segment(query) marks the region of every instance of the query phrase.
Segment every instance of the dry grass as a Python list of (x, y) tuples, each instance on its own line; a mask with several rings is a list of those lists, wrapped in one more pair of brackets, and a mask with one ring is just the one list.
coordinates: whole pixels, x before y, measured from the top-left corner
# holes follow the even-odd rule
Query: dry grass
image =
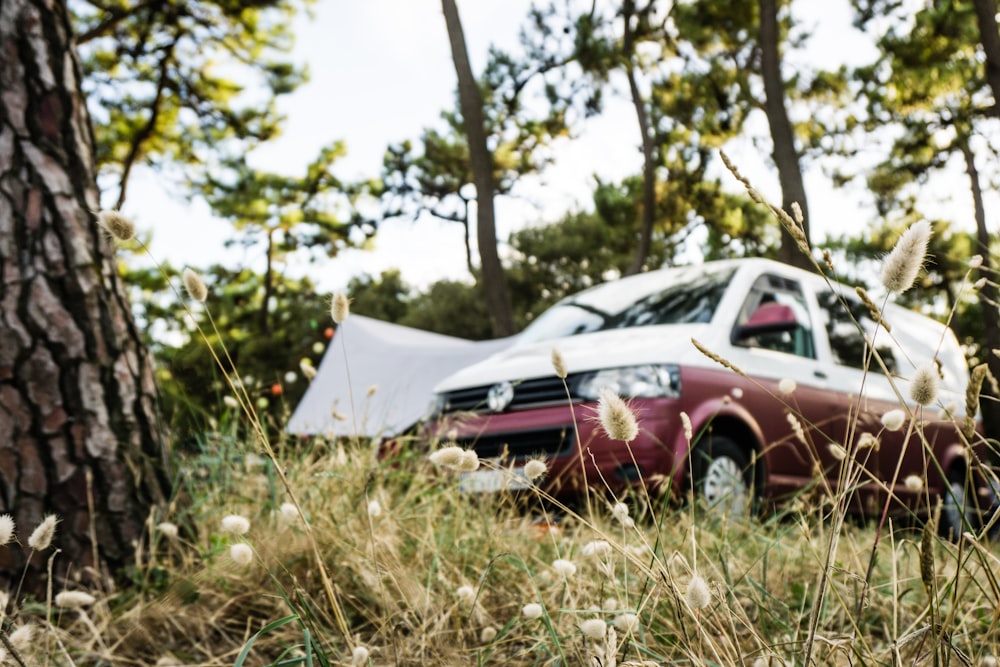
[[(557, 524), (536, 523), (509, 495), (471, 497), (459, 493), (456, 474), (438, 471), (421, 456), (391, 463), (378, 462), (369, 447), (316, 442), (303, 449), (282, 449), (287, 476), (296, 487), (350, 626), (350, 642), (338, 631), (305, 533), (277, 510), (284, 499), (268, 475), (270, 461), (255, 458), (247, 466), (210, 465), (194, 460), (175, 514), (168, 517), (180, 526), (180, 536), (171, 539), (152, 528), (132, 588), (100, 599), (85, 610), (54, 613), (49, 627), (43, 605), (22, 607), (14, 623), (32, 622), (40, 628), (25, 660), (38, 665), (233, 665), (253, 635), (269, 623), (292, 616), (291, 620), (256, 637), (243, 664), (351, 664), (355, 646), (367, 647), (372, 665), (529, 665), (634, 663), (717, 665), (800, 664), (833, 527), (817, 506), (766, 520), (723, 519), (689, 505), (660, 508), (626, 528), (601, 501), (593, 523), (573, 513)], [(992, 547), (933, 539), (922, 548), (919, 527), (890, 528), (881, 541), (867, 599), (860, 601), (875, 529), (848, 525), (839, 539), (813, 649), (814, 664), (989, 664), (1000, 648), (994, 573), (1000, 564)], [(579, 629), (588, 619), (600, 619), (615, 629), (614, 651)], [(250, 519), (250, 531), (239, 537), (221, 533), (221, 518), (234, 512)], [(254, 563), (241, 568), (229, 557), (229, 545), (240, 540), (254, 548)], [(708, 583), (709, 599), (693, 605), (687, 590), (694, 574)], [(575, 563), (576, 571), (565, 578), (551, 566), (559, 558)], [(542, 618), (528, 620), (521, 609), (531, 602), (543, 606)], [(929, 580), (926, 572), (928, 547), (933, 556)]]

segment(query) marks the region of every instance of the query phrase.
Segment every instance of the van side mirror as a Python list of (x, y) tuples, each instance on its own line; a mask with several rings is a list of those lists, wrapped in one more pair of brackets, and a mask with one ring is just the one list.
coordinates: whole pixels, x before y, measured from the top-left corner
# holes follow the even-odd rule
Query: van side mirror
[(737, 344), (749, 338), (761, 335), (795, 331), (800, 325), (791, 306), (774, 302), (768, 302), (760, 305), (751, 315), (745, 324), (737, 326), (733, 329), (731, 340), (732, 344)]

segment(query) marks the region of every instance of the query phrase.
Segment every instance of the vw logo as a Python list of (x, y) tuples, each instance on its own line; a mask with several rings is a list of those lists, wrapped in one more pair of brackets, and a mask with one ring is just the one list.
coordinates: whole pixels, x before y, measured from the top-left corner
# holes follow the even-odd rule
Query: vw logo
[(490, 410), (498, 413), (503, 411), (509, 406), (513, 399), (514, 395), (514, 386), (508, 381), (504, 381), (489, 388), (487, 395), (487, 405)]

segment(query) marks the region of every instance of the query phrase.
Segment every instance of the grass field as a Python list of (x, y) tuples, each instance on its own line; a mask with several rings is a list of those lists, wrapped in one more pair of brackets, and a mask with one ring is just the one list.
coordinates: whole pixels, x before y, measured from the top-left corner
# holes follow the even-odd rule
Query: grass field
[[(726, 518), (679, 494), (669, 499), (637, 493), (624, 499), (595, 495), (591, 502), (545, 515), (537, 491), (476, 496), (460, 493), (457, 468), (488, 465), (437, 442), (408, 448), (392, 462), (378, 459), (377, 443), (356, 439), (290, 441), (278, 424), (261, 424), (250, 396), (230, 377), (240, 428), (226, 424), (196, 451), (178, 454), (177, 496), (150, 518), (129, 585), (114, 589), (53, 591), (47, 600), (11, 600), (1, 637), (6, 665), (230, 665), (713, 665), (995, 665), (1000, 647), (1000, 549), (971, 532), (952, 542), (938, 536), (934, 521), (862, 525), (844, 514), (861, 468), (845, 446), (837, 495), (804, 494), (769, 514)], [(893, 281), (913, 280), (925, 255), (926, 239), (895, 270)], [(203, 302), (208, 294), (196, 275), (184, 273), (190, 296)], [(335, 297), (331, 316), (338, 323), (348, 316), (348, 300)], [(920, 421), (913, 408), (900, 405), (911, 425)], [(979, 387), (970, 388), (967, 405), (978, 405)], [(796, 222), (781, 211), (786, 228)]]
[(222, 437), (186, 460), (179, 495), (169, 513), (152, 518), (132, 587), (115, 592), (89, 592), (96, 599), (74, 608), (28, 603), (13, 622), (35, 628), (30, 643), (13, 631), (28, 665), (364, 665), (800, 665), (807, 655), (818, 665), (993, 665), (1000, 646), (996, 549), (973, 538), (951, 543), (916, 525), (887, 527), (879, 541), (874, 569), (866, 579), (876, 528), (846, 521), (832, 540), (838, 522), (830, 502), (796, 502), (793, 510), (757, 519), (724, 519), (691, 503), (625, 502), (628, 511), (597, 501), (592, 517), (570, 511), (557, 524), (518, 505), (509, 494), (476, 497), (460, 494), (456, 475), (415, 454), (390, 464), (378, 461), (369, 443), (314, 441), (306, 445), (278, 443), (274, 451), (311, 527), (311, 538), (268, 459)]

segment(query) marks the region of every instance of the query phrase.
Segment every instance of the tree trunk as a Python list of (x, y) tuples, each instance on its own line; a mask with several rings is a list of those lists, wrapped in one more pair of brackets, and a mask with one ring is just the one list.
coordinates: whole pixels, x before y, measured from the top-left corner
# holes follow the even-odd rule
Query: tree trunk
[[(95, 212), (99, 205), (95, 178), (93, 133), (80, 88), (81, 70), (74, 53), (66, 3), (41, 0), (2, 0), (0, 8), (0, 342), (0, 511), (14, 516), (20, 545), (0, 548), (0, 586), (6, 589), (26, 570), (25, 591), (43, 594), (47, 559), (59, 548), (53, 571), (58, 581), (77, 576), (89, 581), (117, 574), (132, 561), (151, 507), (167, 498), (169, 483), (167, 452), (159, 437), (153, 368), (133, 321), (108, 243), (96, 225)], [(30, 556), (26, 539), (48, 513), (60, 520), (52, 550)]]
[[(773, 158), (777, 168), (782, 192), (782, 208), (791, 215), (793, 203), (797, 202), (802, 211), (804, 232), (809, 238), (809, 216), (803, 179), (792, 126), (785, 106), (784, 83), (781, 72), (781, 62), (779, 48), (779, 33), (777, 15), (777, 0), (759, 0), (759, 38), (761, 53), (761, 70), (765, 93), (765, 110), (773, 143)], [(782, 227), (781, 244), (778, 258), (785, 263), (809, 269), (813, 268), (809, 258), (804, 255), (791, 235)]]
[(636, 250), (631, 266), (626, 270), (626, 275), (635, 274), (644, 270), (651, 250), (651, 244), (656, 211), (655, 170), (655, 150), (647, 110), (636, 81), (634, 65), (634, 38), (631, 27), (631, 20), (635, 12), (634, 1), (626, 0), (623, 6), (624, 29), (623, 46), (625, 65), (631, 100), (635, 110), (641, 135), (641, 142), (643, 157), (643, 170), (642, 207), (640, 232)]
[(269, 308), (271, 299), (273, 295), (273, 284), (274, 280), (273, 273), (274, 237), (275, 229), (269, 229), (267, 238), (266, 263), (263, 288), (264, 292), (261, 306), (258, 316), (259, 319), (258, 324), (261, 335), (266, 336), (270, 335), (270, 319)]
[[(986, 361), (991, 372), (996, 378), (1000, 378), (1000, 359), (992, 351), (1000, 348), (1000, 312), (997, 307), (998, 291), (995, 282), (988, 280), (980, 291), (984, 332), (983, 349), (980, 356)], [(994, 263), (991, 259), (990, 246), (990, 235), (986, 226), (986, 219), (980, 180), (973, 153), (966, 140), (961, 145), (973, 199), (977, 233), (977, 245), (983, 260), (980, 275), (992, 275)], [(993, 400), (981, 401), (983, 425), (987, 437), (994, 438), (1000, 437), (1000, 402)]]
[(1000, 116), (1000, 31), (996, 20), (997, 12), (996, 0), (973, 0), (980, 37), (980, 42), (983, 47), (986, 62), (985, 66), (987, 82), (994, 96), (994, 104), (991, 110), (992, 115)]
[(455, 0), (442, 0), (442, 8), (445, 19), (458, 81), (459, 102), (469, 146), (470, 165), (477, 194), (477, 235), (484, 292), (494, 335), (498, 337), (513, 335), (515, 330), (508, 288), (504, 271), (499, 258), (495, 226), (493, 168), (491, 154), (487, 145), (481, 95), (470, 65), (462, 27)]

